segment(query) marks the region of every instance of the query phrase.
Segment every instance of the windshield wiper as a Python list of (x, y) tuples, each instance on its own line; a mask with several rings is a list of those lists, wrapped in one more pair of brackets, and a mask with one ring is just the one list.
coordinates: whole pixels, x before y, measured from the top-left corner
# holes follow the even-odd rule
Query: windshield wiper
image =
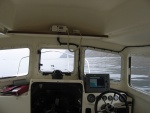
[(8, 76), (6, 77), (1, 77), (0, 79), (3, 79), (14, 78), (18, 76)]

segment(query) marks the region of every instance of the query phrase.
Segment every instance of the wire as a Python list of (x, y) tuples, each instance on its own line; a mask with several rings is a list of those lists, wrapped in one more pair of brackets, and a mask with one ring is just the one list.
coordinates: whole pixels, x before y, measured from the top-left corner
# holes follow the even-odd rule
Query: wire
[[(86, 46), (80, 46), (82, 47), (91, 48), (95, 49), (99, 49), (113, 52), (119, 53), (121, 51), (117, 51), (109, 49), (101, 48), (92, 46), (88, 46), (84, 45)], [(61, 42), (59, 37), (57, 37), (57, 40), (60, 45), (67, 45), (67, 43)], [(72, 45), (78, 47), (80, 45), (78, 45), (74, 43), (69, 43), (69, 45)]]
[[(124, 50), (128, 48), (141, 47), (150, 47), (150, 45), (140, 45), (130, 46), (126, 46), (122, 48), (123, 49), (116, 51), (118, 50), (115, 50), (103, 48), (92, 46), (85, 45), (83, 46), (80, 45), (80, 48), (81, 47), (91, 48), (96, 49), (104, 50), (112, 52), (119, 53), (123, 52)], [(60, 45), (67, 45), (67, 43), (61, 42), (59, 37), (57, 37), (57, 40)], [(79, 45), (75, 44), (76, 43), (71, 43), (68, 45), (73, 45), (78, 47)]]
[(80, 41), (78, 46), (75, 50), (71, 50), (69, 46), (70, 46), (69, 42), (70, 42), (69, 32), (67, 28), (68, 37), (67, 46), (69, 51), (71, 52), (75, 52), (80, 49), (83, 37), (81, 33), (79, 31), (80, 37), (81, 35)]

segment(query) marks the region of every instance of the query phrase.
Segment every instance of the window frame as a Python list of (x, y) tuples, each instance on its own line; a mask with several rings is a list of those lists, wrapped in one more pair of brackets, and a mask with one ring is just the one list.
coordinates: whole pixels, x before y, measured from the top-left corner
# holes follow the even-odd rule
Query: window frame
[[(43, 46), (39, 49), (38, 50), (39, 58), (39, 62), (38, 69), (39, 73), (43, 75), (42, 76), (50, 75), (53, 73), (51, 72), (42, 72), (40, 69), (41, 55), (41, 50), (44, 49), (64, 49), (68, 50), (69, 49), (65, 47), (67, 46)], [(78, 62), (77, 64), (78, 59), (78, 55), (79, 51), (75, 51), (74, 54), (74, 66), (73, 71), (68, 73), (69, 72), (63, 72), (64, 75), (69, 76), (73, 76), (77, 74), (78, 68)], [(74, 49), (74, 47), (70, 47), (70, 49)]]
[[(30, 72), (30, 67), (31, 53), (31, 48), (28, 46), (20, 46), (22, 47), (15, 46), (17, 47), (13, 46), (15, 47), (4, 47), (6, 48), (2, 47), (1, 46), (0, 50), (7, 50), (20, 49), (28, 49), (29, 51), (29, 61), (27, 69), (28, 69), (27, 73), (23, 75), (23, 74), (20, 76), (15, 76), (15, 75), (11, 77), (12, 76), (0, 78), (0, 82), (4, 82), (13, 80), (22, 79), (26, 79)], [(23, 57), (20, 59), (21, 60)], [(19, 62), (20, 62), (20, 61), (19, 60)], [(17, 68), (17, 70), (18, 70), (18, 69)]]
[[(142, 53), (144, 54), (140, 53), (134, 53), (136, 54), (133, 53), (131, 54), (129, 54), (128, 57), (129, 68), (130, 72), (129, 70), (128, 84), (130, 88), (143, 94), (147, 94), (150, 95), (150, 90), (149, 92), (141, 89), (138, 87), (132, 85), (131, 80), (131, 78), (132, 74), (131, 76), (132, 72), (132, 68), (131, 70), (132, 66), (132, 56), (139, 55), (139, 56), (143, 56), (148, 53)], [(149, 55), (150, 56), (150, 52)], [(149, 57), (149, 58), (150, 58), (150, 57)]]
[(123, 71), (123, 66), (124, 62), (123, 61), (123, 57), (122, 53), (112, 52), (113, 51), (99, 49), (91, 48), (86, 47), (86, 48), (83, 49), (84, 53), (83, 57), (84, 56), (83, 60), (82, 58), (83, 62), (84, 62), (82, 68), (83, 66), (83, 71), (82, 72), (84, 76), (84, 71), (85, 59), (84, 61), (85, 57), (85, 51), (88, 50), (92, 50), (100, 52), (103, 52), (115, 54), (120, 56), (121, 60), (121, 65), (119, 66), (121, 66), (120, 70), (121, 68), (120, 72), (121, 70), (120, 75), (120, 80), (115, 80), (111, 79), (113, 80), (110, 79), (110, 83), (115, 83), (116, 84), (120, 83), (123, 77), (122, 78), (123, 73), (122, 69)]

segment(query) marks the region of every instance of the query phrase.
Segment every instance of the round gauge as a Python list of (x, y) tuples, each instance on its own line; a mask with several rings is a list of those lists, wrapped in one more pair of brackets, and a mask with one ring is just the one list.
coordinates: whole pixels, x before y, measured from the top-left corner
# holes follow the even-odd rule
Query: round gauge
[(119, 98), (119, 96), (117, 95), (116, 96), (115, 94), (114, 99), (116, 102)]
[(94, 102), (96, 98), (95, 99), (95, 95), (91, 94), (90, 93), (87, 97), (88, 102), (93, 103)]
[[(126, 94), (122, 94), (122, 95), (125, 99), (126, 101), (127, 99), (127, 98)], [(119, 100), (122, 102), (124, 102), (123, 97), (122, 99), (120, 95), (119, 98)]]
[(107, 100), (107, 96), (103, 95), (105, 96), (102, 96), (103, 101), (106, 101)]
[(113, 99), (113, 98), (110, 94), (108, 97), (109, 102), (110, 101), (114, 100)]

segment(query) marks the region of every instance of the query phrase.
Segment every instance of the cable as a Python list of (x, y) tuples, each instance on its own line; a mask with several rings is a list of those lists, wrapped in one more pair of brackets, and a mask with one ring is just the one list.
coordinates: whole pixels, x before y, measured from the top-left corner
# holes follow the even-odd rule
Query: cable
[[(81, 46), (80, 44), (80, 48), (81, 47), (91, 48), (104, 50), (108, 51), (115, 52), (119, 53), (119, 51), (117, 51), (109, 49), (102, 48), (91, 46)], [(59, 37), (57, 37), (57, 42), (58, 40), (59, 45), (67, 45), (67, 43), (61, 42)], [(78, 45), (74, 43), (69, 43), (69, 45), (72, 45), (78, 47), (79, 45)]]
[(80, 41), (78, 47), (74, 50), (72, 50), (69, 48), (70, 44), (69, 45), (70, 40), (68, 28), (67, 30), (68, 35), (67, 46), (69, 51), (71, 52), (75, 52), (80, 49), (83, 37), (81, 33), (79, 31), (80, 37), (81, 35)]
[[(113, 52), (120, 53), (126, 49), (128, 48), (139, 47), (150, 47), (150, 45), (142, 45), (130, 46), (126, 46), (122, 49), (117, 51), (118, 50), (107, 49), (98, 47), (90, 46), (85, 45), (83, 46), (80, 45), (80, 47), (84, 47), (88, 48), (99, 49), (108, 51)], [(60, 45), (67, 45), (67, 43), (61, 42), (59, 37), (57, 37), (57, 40)], [(70, 43), (70, 45), (73, 45), (78, 47), (79, 45), (78, 45), (74, 43)]]

